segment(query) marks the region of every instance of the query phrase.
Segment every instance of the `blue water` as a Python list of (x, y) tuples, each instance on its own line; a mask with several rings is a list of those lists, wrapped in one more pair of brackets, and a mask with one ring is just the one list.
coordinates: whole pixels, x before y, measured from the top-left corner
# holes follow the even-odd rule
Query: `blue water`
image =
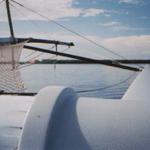
[[(53, 85), (57, 85), (61, 86), (72, 87), (74, 90), (79, 92), (79, 95), (84, 96), (92, 97), (111, 98), (121, 98), (128, 88), (129, 86), (135, 78), (136, 74), (130, 71), (123, 70), (100, 65), (90, 65), (84, 64), (80, 65), (76, 64), (66, 65), (62, 64), (56, 65), (51, 65), (47, 64), (49, 65), (34, 65), (22, 69), (21, 72), (23, 80), (28, 91), (35, 92), (37, 92), (42, 88), (46, 86)], [(118, 84), (114, 86), (111, 86), (115, 84)]]

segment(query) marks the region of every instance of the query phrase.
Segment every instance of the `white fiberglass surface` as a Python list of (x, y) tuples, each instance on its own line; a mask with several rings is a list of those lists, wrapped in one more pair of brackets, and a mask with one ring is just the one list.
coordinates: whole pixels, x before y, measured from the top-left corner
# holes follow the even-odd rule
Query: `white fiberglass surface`
[(3, 150), (11, 150), (17, 148), (18, 142), (19, 139), (22, 132), (22, 131), (24, 120), (29, 109), (30, 108), (33, 101), (33, 97), (15, 96), (0, 96), (0, 149)]

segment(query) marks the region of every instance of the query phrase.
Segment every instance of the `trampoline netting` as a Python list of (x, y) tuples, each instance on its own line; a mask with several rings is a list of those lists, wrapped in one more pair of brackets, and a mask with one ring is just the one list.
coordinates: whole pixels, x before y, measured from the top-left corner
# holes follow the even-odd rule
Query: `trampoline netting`
[(22, 43), (14, 44), (0, 45), (0, 91), (11, 92), (16, 92), (20, 93), (24, 92), (25, 89), (22, 81), (20, 72), (18, 68), (19, 66), (19, 61), (23, 47), (25, 43), (24, 42)]

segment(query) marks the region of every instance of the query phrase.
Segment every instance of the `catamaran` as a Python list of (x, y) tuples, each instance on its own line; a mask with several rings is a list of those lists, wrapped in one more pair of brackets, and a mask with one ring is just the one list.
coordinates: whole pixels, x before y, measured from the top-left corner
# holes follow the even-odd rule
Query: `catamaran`
[[(89, 58), (81, 56), (58, 52), (56, 47), (63, 45), (71, 47), (75, 43), (43, 39), (29, 38), (16, 38), (14, 34), (12, 19), (11, 20), (10, 4), (13, 3), (23, 7), (23, 5), (14, 0), (3, 0), (6, 4), (10, 34), (10, 38), (1, 38), (0, 41), (0, 150), (133, 150), (150, 149), (150, 108), (149, 110), (150, 102), (149, 100), (150, 96), (150, 66), (148, 65), (143, 68), (136, 67), (126, 64), (149, 64), (150, 60), (130, 60), (126, 59), (116, 60), (101, 60)], [(110, 99), (91, 98), (79, 97), (77, 93), (72, 89), (68, 87), (49, 86), (41, 89), (39, 93), (26, 93), (24, 88), (18, 68), (21, 51), (27, 49), (71, 58), (90, 63), (94, 63), (140, 72), (139, 74), (122, 98), (118, 100)], [(55, 45), (57, 51), (53, 51), (49, 49), (41, 48), (29, 45), (33, 43), (42, 43)]]

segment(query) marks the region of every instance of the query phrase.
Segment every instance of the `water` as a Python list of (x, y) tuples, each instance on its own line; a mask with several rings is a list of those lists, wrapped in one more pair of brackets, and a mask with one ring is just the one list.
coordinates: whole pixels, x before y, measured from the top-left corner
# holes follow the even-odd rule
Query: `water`
[[(52, 85), (67, 86), (71, 87), (76, 91), (78, 91), (81, 96), (108, 98), (121, 98), (133, 80), (136, 76), (133, 72), (120, 69), (113, 68), (100, 65), (74, 64), (66, 65), (62, 64), (56, 65), (52, 65), (50, 64), (46, 65), (40, 64), (42, 65), (33, 65), (29, 67), (25, 68), (24, 67), (21, 71), (22, 77), (26, 87), (27, 87), (28, 91), (35, 92), (37, 92), (42, 88), (46, 86)], [(115, 84), (119, 84), (114, 86), (111, 86)], [(121, 82), (124, 81), (123, 83)]]

